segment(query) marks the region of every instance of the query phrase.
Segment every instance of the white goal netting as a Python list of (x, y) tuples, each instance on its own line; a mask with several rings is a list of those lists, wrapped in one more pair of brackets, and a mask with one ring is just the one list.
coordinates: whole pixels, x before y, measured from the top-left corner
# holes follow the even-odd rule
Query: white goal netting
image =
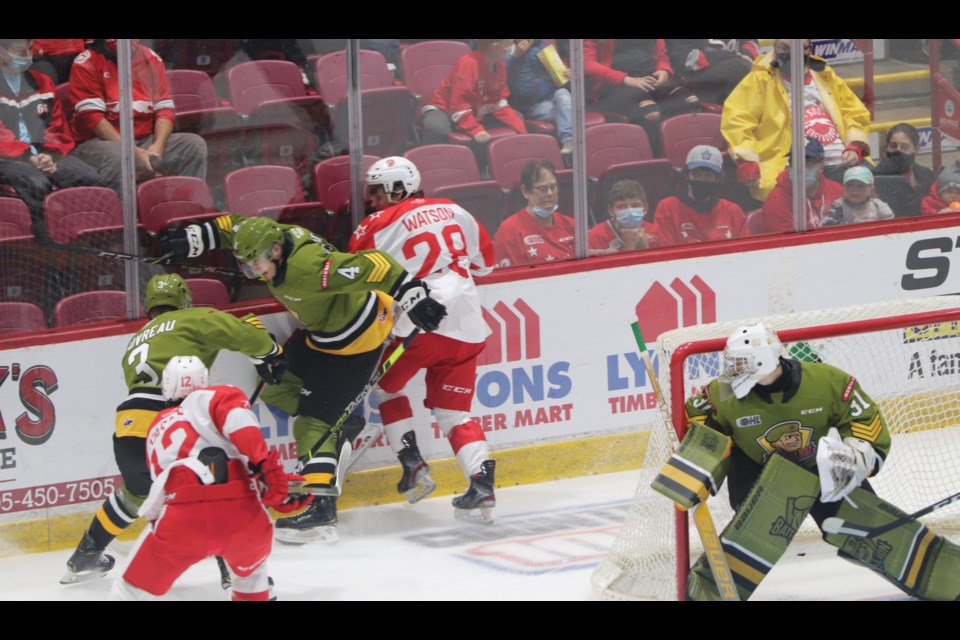
[[(960, 296), (939, 296), (709, 324), (670, 331), (659, 336), (656, 346), (658, 378), (675, 424), (668, 427), (659, 416), (653, 428), (634, 499), (611, 550), (591, 576), (595, 594), (605, 599), (640, 599), (671, 600), (679, 598), (688, 568), (702, 551), (692, 520), (673, 508), (674, 504), (649, 486), (673, 450), (666, 428), (683, 429), (683, 403), (720, 373), (721, 353), (727, 337), (739, 326), (761, 321), (778, 332), (788, 354), (797, 359), (822, 360), (855, 376), (872, 398), (880, 403), (894, 442), (882, 471), (870, 481), (879, 496), (911, 514), (960, 490)], [(960, 540), (960, 504), (952, 504), (921, 519), (936, 532)], [(719, 533), (732, 517), (725, 488), (709, 501)], [(808, 517), (798, 536), (820, 535), (812, 519)]]

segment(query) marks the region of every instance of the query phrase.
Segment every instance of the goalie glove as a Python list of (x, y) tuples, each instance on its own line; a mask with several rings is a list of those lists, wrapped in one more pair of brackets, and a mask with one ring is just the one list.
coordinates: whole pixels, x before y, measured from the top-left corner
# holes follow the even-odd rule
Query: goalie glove
[(831, 427), (827, 435), (818, 440), (817, 453), (817, 464), (821, 487), (821, 502), (835, 502), (842, 499), (858, 486), (879, 467), (879, 457), (869, 443), (859, 438), (847, 437), (842, 440), (836, 427)]
[(275, 449), (268, 454), (266, 458), (253, 467), (255, 476), (261, 486), (261, 502), (266, 506), (280, 513), (290, 513), (301, 509), (309, 504), (313, 499), (313, 495), (307, 494), (290, 495), (289, 486), (291, 482), (304, 483), (304, 478), (298, 475), (286, 473), (280, 463), (278, 451)]
[(270, 353), (258, 358), (252, 357), (251, 359), (254, 364), (259, 375), (268, 384), (274, 385), (280, 383), (287, 368), (289, 363), (285, 352), (279, 344), (275, 343), (274, 350)]
[(423, 331), (430, 332), (435, 331), (447, 313), (446, 308), (443, 304), (429, 297), (429, 289), (425, 283), (417, 279), (412, 279), (400, 287), (396, 298), (398, 306), (408, 316), (415, 326)]

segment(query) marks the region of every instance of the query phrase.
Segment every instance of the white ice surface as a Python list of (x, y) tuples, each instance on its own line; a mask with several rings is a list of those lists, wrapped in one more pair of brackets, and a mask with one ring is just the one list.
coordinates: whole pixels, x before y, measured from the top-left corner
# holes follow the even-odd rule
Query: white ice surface
[[(279, 600), (470, 601), (597, 601), (590, 584), (591, 572), (609, 548), (636, 487), (636, 473), (625, 472), (497, 489), (496, 523), (489, 526), (458, 522), (453, 517), (450, 495), (426, 499), (415, 505), (397, 504), (340, 511), (339, 543), (329, 545), (317, 543), (296, 547), (276, 543), (269, 565)], [(833, 548), (819, 541), (799, 544), (795, 541), (755, 594), (754, 600), (909, 600), (891, 584), (867, 570), (836, 558)], [(58, 584), (71, 551), (67, 550), (0, 559), (0, 601), (68, 601), (105, 599), (114, 575), (125, 567), (125, 557), (117, 555), (117, 567), (103, 579), (66, 586)], [(163, 599), (225, 601), (230, 595), (221, 589), (216, 563), (211, 558), (189, 569)]]

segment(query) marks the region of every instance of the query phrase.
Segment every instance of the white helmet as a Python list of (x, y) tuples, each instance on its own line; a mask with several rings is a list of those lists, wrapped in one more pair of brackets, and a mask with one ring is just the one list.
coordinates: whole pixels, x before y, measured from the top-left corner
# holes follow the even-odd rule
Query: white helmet
[(724, 360), (722, 378), (730, 384), (736, 397), (740, 399), (746, 396), (755, 384), (776, 370), (782, 350), (782, 344), (774, 331), (766, 327), (761, 323), (739, 327), (728, 339), (723, 354)]
[(194, 390), (206, 388), (208, 384), (209, 373), (207, 368), (197, 356), (175, 356), (168, 362), (163, 371), (162, 378), (162, 390), (163, 396), (168, 402), (184, 398)]
[(409, 196), (420, 189), (421, 176), (417, 168), (409, 159), (398, 156), (390, 156), (377, 161), (368, 170), (366, 174), (367, 187), (381, 185), (387, 194), (402, 190)]

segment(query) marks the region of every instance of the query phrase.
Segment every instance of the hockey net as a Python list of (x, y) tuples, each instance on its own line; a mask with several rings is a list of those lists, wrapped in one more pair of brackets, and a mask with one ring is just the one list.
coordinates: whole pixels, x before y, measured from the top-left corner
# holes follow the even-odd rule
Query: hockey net
[[(669, 331), (659, 336), (656, 346), (658, 377), (673, 424), (668, 426), (660, 412), (652, 429), (635, 496), (608, 555), (594, 571), (591, 580), (594, 591), (602, 599), (629, 600), (672, 600), (682, 598), (687, 571), (703, 550), (688, 514), (675, 509), (672, 502), (649, 486), (672, 452), (674, 444), (666, 429), (673, 428), (681, 438), (684, 431), (684, 402), (719, 374), (725, 340), (739, 326), (760, 321), (777, 331), (790, 358), (830, 363), (856, 377), (870, 396), (880, 404), (892, 437), (892, 448), (881, 472), (869, 481), (879, 496), (911, 514), (960, 490), (960, 294), (871, 304), (702, 325)], [(960, 540), (960, 504), (954, 504), (921, 518), (929, 528), (956, 541)], [(719, 533), (732, 517), (725, 486), (708, 501)], [(819, 531), (809, 515), (797, 536), (819, 536)]]

